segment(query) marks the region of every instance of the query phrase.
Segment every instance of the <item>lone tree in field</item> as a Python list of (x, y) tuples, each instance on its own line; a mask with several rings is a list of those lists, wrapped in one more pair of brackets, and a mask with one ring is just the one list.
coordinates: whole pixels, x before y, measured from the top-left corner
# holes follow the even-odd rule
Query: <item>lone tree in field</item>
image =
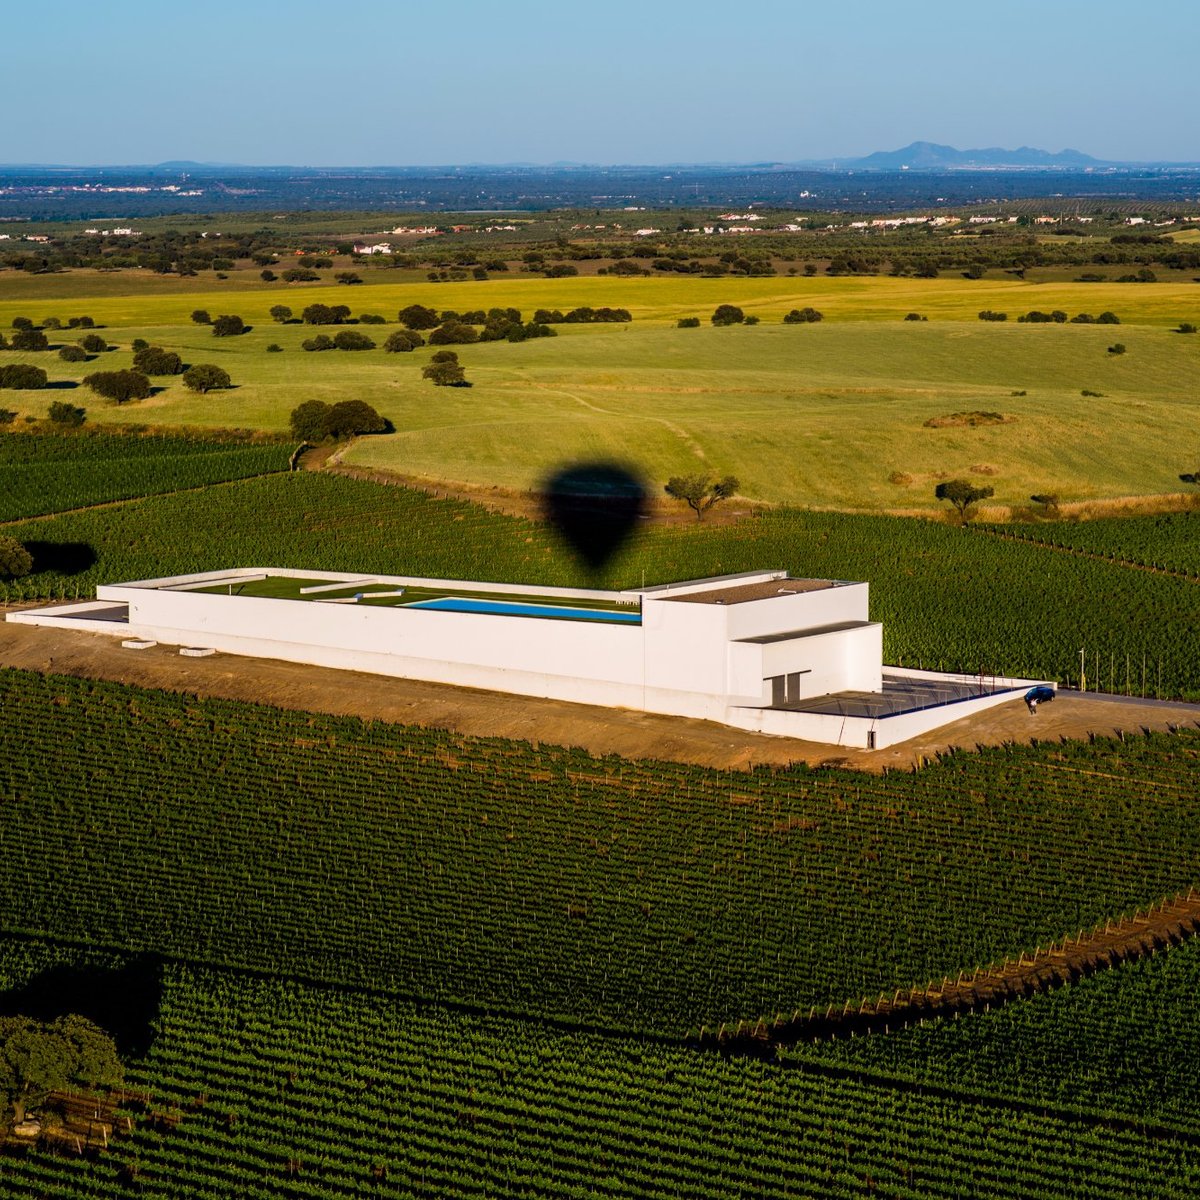
[(70, 1087), (90, 1088), (113, 1086), (123, 1081), (124, 1071), (113, 1041), (102, 1029), (80, 1016), (70, 1015), (45, 1023), (25, 1016), (0, 1017), (0, 1095), (4, 1101), (6, 1123), (17, 1124), (24, 1119), (26, 1109), (43, 1101), (49, 1093)]
[(188, 368), (183, 374), (183, 383), (189, 390), (201, 393), (206, 393), (211, 390), (228, 388), (232, 386), (229, 374), (222, 368), (214, 364), (197, 364)]
[(207, 310), (198, 309), (191, 312), (191, 320), (195, 323), (201, 325), (208, 325), (212, 323), (211, 317)]
[(671, 477), (665, 486), (665, 491), (671, 498), (685, 503), (695, 511), (698, 520), (702, 519), (704, 514), (716, 504), (733, 496), (738, 491), (739, 481), (735, 476), (726, 476), (718, 480), (706, 474)]
[(152, 388), (149, 378), (138, 370), (124, 370), (111, 372), (98, 372), (83, 377), (83, 383), (97, 394), (120, 404), (133, 399), (142, 399), (151, 396)]
[(0, 578), (17, 578), (26, 576), (31, 572), (33, 565), (32, 556), (22, 543), (12, 537), (0, 536)]
[(948, 500), (958, 512), (961, 523), (965, 525), (970, 517), (970, 509), (977, 503), (994, 495), (994, 489), (990, 487), (977, 487), (965, 480), (957, 479), (939, 483), (935, 490), (935, 495), (938, 500)]
[(287, 323), (292, 319), (293, 315), (292, 309), (288, 306), (282, 304), (278, 304), (271, 307), (269, 311), (272, 318), (278, 323)]

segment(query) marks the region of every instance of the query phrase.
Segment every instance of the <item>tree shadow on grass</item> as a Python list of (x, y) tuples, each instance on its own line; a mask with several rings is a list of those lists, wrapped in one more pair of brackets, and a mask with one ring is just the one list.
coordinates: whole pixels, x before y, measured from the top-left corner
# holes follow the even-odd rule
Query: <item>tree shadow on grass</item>
[(32, 557), (35, 573), (52, 572), (68, 576), (84, 573), (98, 562), (98, 555), (90, 544), (78, 542), (66, 542), (26, 541), (24, 545)]
[(48, 381), (45, 385), (44, 390), (66, 390), (78, 388), (80, 383), (74, 380), (54, 380)]
[(43, 970), (23, 985), (0, 993), (0, 1015), (30, 1017), (44, 1022), (71, 1014), (78, 1014), (97, 1024), (112, 1037), (122, 1057), (144, 1055), (151, 1047), (163, 993), (163, 965), (158, 955), (142, 952), (117, 967), (90, 965), (57, 965)]

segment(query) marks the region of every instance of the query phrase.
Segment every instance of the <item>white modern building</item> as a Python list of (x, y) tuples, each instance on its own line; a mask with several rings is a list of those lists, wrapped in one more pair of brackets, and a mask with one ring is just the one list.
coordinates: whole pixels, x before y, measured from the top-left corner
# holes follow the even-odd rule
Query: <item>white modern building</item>
[(95, 601), (10, 613), (8, 620), (111, 634), (132, 647), (163, 642), (193, 653), (210, 650), (583, 703), (706, 719), (749, 730), (867, 749), (888, 746), (1020, 695), (1033, 681), (910, 671), (882, 666), (882, 626), (869, 618), (867, 583), (791, 578), (783, 571), (763, 571), (616, 592), (264, 568), (212, 572), (100, 586)]

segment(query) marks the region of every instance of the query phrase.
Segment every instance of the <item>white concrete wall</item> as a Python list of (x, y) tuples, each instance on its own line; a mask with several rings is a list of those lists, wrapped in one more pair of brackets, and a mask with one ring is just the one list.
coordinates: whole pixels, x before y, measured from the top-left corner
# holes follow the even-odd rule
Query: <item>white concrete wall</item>
[[(728, 613), (728, 636), (732, 639), (742, 639), (816, 628), (848, 622), (868, 620), (868, 584), (862, 583), (842, 585), (815, 591), (775, 596), (765, 600), (717, 607)], [(786, 580), (779, 585), (786, 588)]]

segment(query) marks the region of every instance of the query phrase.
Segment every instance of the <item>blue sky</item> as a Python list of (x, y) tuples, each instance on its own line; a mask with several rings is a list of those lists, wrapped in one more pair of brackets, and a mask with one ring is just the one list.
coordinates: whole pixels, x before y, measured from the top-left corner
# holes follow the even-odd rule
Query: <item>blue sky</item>
[(1200, 12), (1198, 0), (1160, 0), (1148, 14), (1125, 0), (1023, 0), (938, 4), (921, 0), (726, 0), (613, 0), (595, 5), (539, 0), (343, 0), (331, 4), (302, 0), (111, 0), (61, 0), (50, 8), (25, 3), (4, 13), (5, 61), (0, 74), (0, 162), (145, 163), (176, 159), (264, 164), (365, 165), (568, 160), (603, 163), (788, 160), (859, 155), (924, 139), (965, 147), (1027, 144), (1055, 150), (1068, 146), (1108, 158), (1200, 160), (1196, 113), (1200, 82), (1194, 59)]

